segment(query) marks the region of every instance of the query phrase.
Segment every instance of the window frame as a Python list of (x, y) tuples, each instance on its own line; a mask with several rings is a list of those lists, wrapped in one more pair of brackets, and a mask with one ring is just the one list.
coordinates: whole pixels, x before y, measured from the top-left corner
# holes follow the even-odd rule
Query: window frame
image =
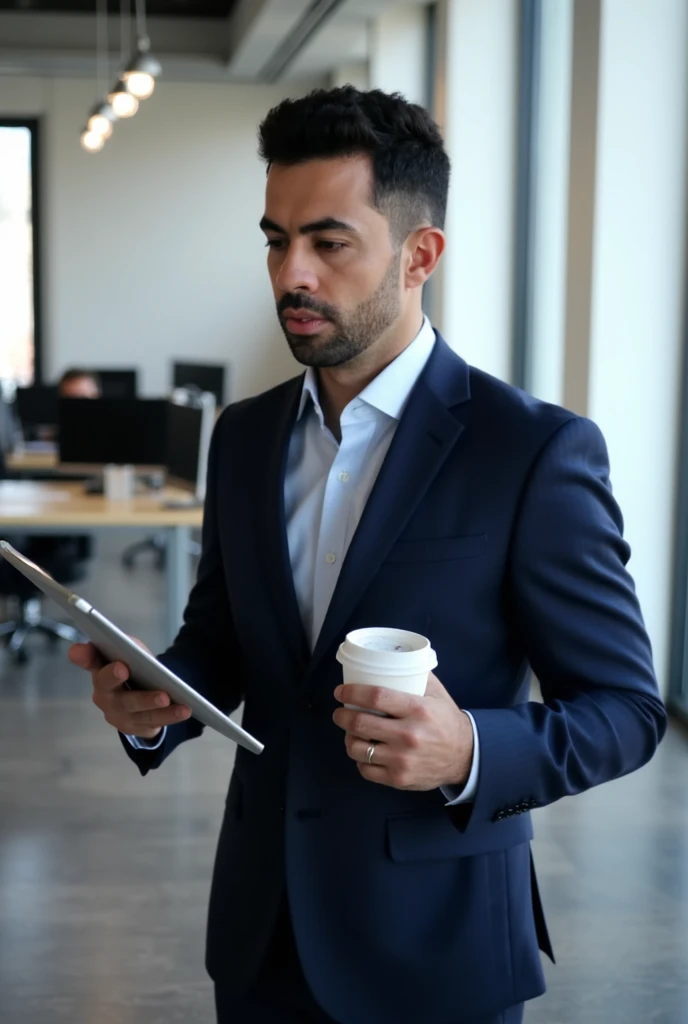
[(676, 472), (677, 480), (674, 537), (674, 573), (672, 590), (668, 705), (672, 713), (688, 726), (688, 316), (684, 329), (684, 341), (680, 415)]
[(41, 153), (40, 134), (40, 122), (39, 118), (10, 117), (2, 116), (0, 120), (0, 128), (26, 128), (30, 133), (31, 181), (32, 256), (33, 268), (33, 301), (34, 383), (39, 384), (43, 383), (43, 375), (44, 363), (43, 359), (42, 302), (42, 254), (40, 164)]

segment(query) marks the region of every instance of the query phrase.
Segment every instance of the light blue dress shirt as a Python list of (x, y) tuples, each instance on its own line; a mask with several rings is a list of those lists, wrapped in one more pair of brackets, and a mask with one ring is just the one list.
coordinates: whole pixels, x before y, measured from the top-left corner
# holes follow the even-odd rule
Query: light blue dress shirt
[[(435, 343), (435, 333), (426, 317), (421, 329), (412, 343), (345, 407), (340, 417), (341, 443), (326, 426), (319, 398), (317, 375), (312, 367), (306, 371), (297, 417), (290, 440), (284, 491), (288, 546), (295, 589), (304, 628), (312, 650), (316, 645), (346, 554), (411, 393), (428, 361)], [(469, 714), (473, 730), (474, 754), (470, 775), (465, 788), (443, 787), (442, 792), (451, 803), (470, 802), (477, 787), (479, 764), (479, 740), (475, 722)], [(164, 740), (164, 732), (151, 744), (129, 737), (134, 746), (155, 749)]]

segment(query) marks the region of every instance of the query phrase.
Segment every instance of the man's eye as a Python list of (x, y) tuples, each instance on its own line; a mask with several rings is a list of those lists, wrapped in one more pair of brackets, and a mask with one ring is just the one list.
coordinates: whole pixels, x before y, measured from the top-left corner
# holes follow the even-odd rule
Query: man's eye
[(344, 243), (325, 240), (320, 240), (317, 244), (319, 248), (332, 252), (339, 251), (345, 247)]
[(269, 239), (265, 243), (267, 248), (274, 249), (279, 249), (284, 247), (284, 240), (280, 239)]

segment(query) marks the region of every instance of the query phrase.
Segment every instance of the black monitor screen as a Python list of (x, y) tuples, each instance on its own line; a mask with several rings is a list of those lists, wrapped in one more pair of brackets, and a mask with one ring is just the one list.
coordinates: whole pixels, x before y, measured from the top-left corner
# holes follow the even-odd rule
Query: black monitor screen
[(96, 369), (101, 385), (101, 393), (103, 398), (135, 398), (137, 394), (137, 369)]
[(60, 461), (78, 463), (161, 465), (165, 459), (165, 443), (167, 403), (165, 399), (131, 399), (101, 398), (96, 400), (60, 398), (58, 420)]
[(202, 409), (177, 404), (170, 402), (168, 406), (167, 423), (166, 456), (165, 463), (169, 475), (191, 485), (195, 488), (197, 483), (199, 464), (199, 455), (203, 413)]
[(18, 419), (25, 430), (38, 426), (56, 424), (58, 417), (58, 390), (56, 385), (37, 385), (29, 387), (16, 389), (16, 411)]
[(221, 407), (224, 403), (225, 367), (221, 365), (195, 364), (177, 362), (173, 363), (173, 388), (183, 388), (190, 387), (212, 393), (215, 397), (217, 405)]

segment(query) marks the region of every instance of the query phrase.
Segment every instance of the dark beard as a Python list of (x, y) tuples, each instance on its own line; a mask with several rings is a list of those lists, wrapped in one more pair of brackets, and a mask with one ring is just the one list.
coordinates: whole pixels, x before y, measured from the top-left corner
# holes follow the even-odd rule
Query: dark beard
[[(354, 360), (369, 348), (393, 324), (400, 314), (401, 306), (398, 288), (400, 255), (397, 255), (374, 294), (358, 306), (352, 313), (343, 315), (334, 307), (315, 301), (300, 293), (285, 295), (278, 304), (277, 309), (280, 324), (294, 356), (303, 365), (321, 368), (341, 366)], [(319, 335), (305, 336), (293, 335), (287, 330), (282, 318), (282, 311), (287, 308), (308, 310), (327, 319), (334, 330), (329, 338), (324, 341)]]

